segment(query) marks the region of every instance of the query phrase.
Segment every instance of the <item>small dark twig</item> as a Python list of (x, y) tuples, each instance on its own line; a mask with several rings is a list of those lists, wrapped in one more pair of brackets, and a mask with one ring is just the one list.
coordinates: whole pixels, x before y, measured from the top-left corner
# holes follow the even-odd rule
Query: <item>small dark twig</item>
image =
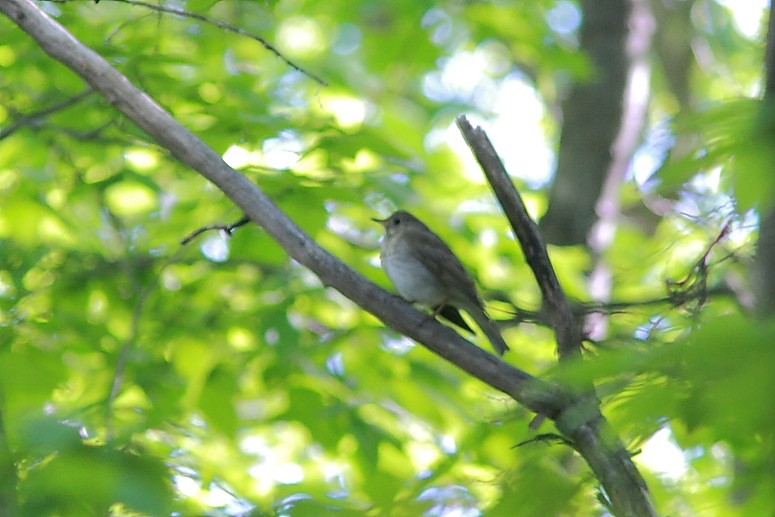
[(218, 224), (208, 225), (200, 228), (192, 232), (181, 240), (181, 245), (186, 245), (197, 236), (207, 231), (214, 230), (220, 230), (229, 235), (232, 235), (233, 230), (250, 222), (252, 220), (247, 216), (245, 216), (236, 222), (228, 225)]
[(511, 315), (511, 317), (507, 319), (501, 319), (497, 320), (497, 323), (500, 328), (509, 328), (518, 326), (523, 323), (530, 323), (550, 327), (551, 323), (542, 311), (532, 311), (520, 308), (512, 304), (512, 309), (506, 309), (503, 311)]
[(728, 235), (731, 230), (731, 225), (732, 221), (730, 220), (723, 227), (716, 238), (710, 244), (689, 273), (683, 280), (666, 282), (670, 295), (671, 300), (677, 299), (682, 300), (689, 297), (698, 301), (696, 309), (700, 309), (707, 301), (709, 293), (707, 285), (708, 277), (708, 261), (710, 254), (715, 246), (719, 244)]
[(536, 435), (529, 439), (518, 443), (511, 448), (521, 447), (530, 444), (538, 443), (553, 444), (561, 444), (573, 448), (574, 446), (573, 442), (562, 436), (556, 433), (542, 433)]
[[(632, 309), (663, 306), (668, 305), (674, 308), (679, 308), (696, 301), (701, 304), (713, 297), (736, 297), (736, 292), (726, 285), (718, 285), (710, 287), (704, 284), (700, 290), (695, 287), (693, 281), (687, 289), (671, 289), (668, 295), (656, 298), (633, 301), (618, 301), (603, 303), (585, 303), (576, 308), (576, 315), (582, 315), (594, 313), (609, 314), (622, 314), (627, 313)], [(668, 286), (679, 285), (679, 282), (668, 281)]]

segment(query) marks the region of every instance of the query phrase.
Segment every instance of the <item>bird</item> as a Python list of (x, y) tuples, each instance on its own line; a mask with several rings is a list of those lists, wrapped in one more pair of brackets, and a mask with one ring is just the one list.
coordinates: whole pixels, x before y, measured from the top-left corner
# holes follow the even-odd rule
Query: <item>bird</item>
[(487, 314), (474, 282), (459, 259), (443, 240), (426, 225), (410, 213), (400, 209), (385, 219), (372, 219), (382, 225), (385, 230), (385, 236), (381, 244), (380, 259), (382, 267), (400, 295), (409, 302), (422, 304), (434, 309), (434, 317), (440, 315), (473, 333), (457, 310), (462, 309), (470, 315), (488, 339), (496, 352), (502, 356), (509, 348), (496, 325)]

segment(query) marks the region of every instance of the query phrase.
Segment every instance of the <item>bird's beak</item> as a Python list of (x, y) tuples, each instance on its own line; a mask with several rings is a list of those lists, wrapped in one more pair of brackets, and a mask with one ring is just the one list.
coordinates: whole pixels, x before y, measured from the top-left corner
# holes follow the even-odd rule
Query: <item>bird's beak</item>
[(384, 226), (384, 225), (387, 221), (387, 219), (385, 219), (371, 218), (371, 220), (380, 224)]

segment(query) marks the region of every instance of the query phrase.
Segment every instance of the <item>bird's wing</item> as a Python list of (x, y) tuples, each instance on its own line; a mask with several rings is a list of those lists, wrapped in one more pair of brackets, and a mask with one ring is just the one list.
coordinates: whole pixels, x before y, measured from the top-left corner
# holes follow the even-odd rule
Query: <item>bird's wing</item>
[(440, 278), (445, 286), (457, 286), (467, 298), (481, 305), (474, 283), (461, 262), (445, 243), (431, 231), (426, 232), (419, 232), (418, 238), (405, 239), (405, 243), (411, 254), (427, 269), (438, 278)]

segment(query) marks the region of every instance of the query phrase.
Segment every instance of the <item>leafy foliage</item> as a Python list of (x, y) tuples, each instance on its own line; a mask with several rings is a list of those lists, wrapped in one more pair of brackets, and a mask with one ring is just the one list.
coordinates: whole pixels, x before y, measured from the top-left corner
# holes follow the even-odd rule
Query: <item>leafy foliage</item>
[[(491, 514), (592, 515), (606, 512), (583, 462), (568, 447), (529, 442), (531, 414), (383, 326), (292, 261), (258, 227), (243, 226), (229, 239), (211, 232), (182, 247), (179, 240), (201, 225), (237, 220), (242, 215), (212, 186), (173, 160), (62, 66), (54, 63), (8, 20), (2, 18), (0, 123), (0, 404), (7, 441), (16, 460), (18, 495), (22, 515), (62, 514), (361, 515), (366, 511), (399, 515)], [(321, 244), (374, 281), (389, 285), (375, 262), (379, 228), (368, 219), (400, 206), (410, 208), (449, 242), (487, 290), (536, 311), (541, 303), (526, 267), (481, 179), (467, 170), (443, 142), (453, 117), (461, 111), (496, 120), (493, 92), (515, 77), (539, 91), (548, 107), (561, 100), (561, 83), (590, 73), (570, 34), (551, 27), (546, 12), (558, 6), (542, 1), (516, 5), (445, 2), (179, 2), (192, 17), (161, 11), (157, 4), (103, 1), (42, 4), (42, 8), (108, 60), (249, 177)], [(761, 147), (742, 137), (740, 128), (757, 117), (754, 101), (730, 101), (704, 113), (689, 115), (674, 130), (702, 141), (686, 158), (659, 171), (665, 190), (696, 181), (695, 173), (737, 160), (737, 168), (722, 168), (716, 199), (696, 206), (695, 218), (666, 214), (650, 229), (623, 225), (609, 254), (618, 299), (633, 303), (610, 320), (611, 339), (592, 348), (585, 364), (557, 368), (550, 331), (530, 322), (504, 331), (514, 350), (507, 359), (529, 371), (562, 379), (593, 378), (600, 388), (607, 414), (635, 449), (668, 424), (686, 466), (678, 480), (655, 468), (650, 481), (662, 513), (692, 515), (711, 505), (728, 514), (762, 515), (775, 506), (767, 485), (772, 468), (772, 328), (748, 318), (727, 298), (665, 300), (666, 282), (691, 277), (709, 289), (744, 271), (745, 250), (751, 241), (747, 220), (735, 219), (733, 234), (711, 250), (707, 276), (693, 268), (733, 212), (718, 205), (735, 198), (745, 210), (772, 198), (762, 166), (740, 165), (742, 150), (755, 157)], [(586, 300), (585, 274), (590, 260), (582, 249), (552, 249), (560, 280), (573, 297)], [(751, 47), (725, 25), (727, 55), (743, 75), (755, 76)], [(209, 22), (216, 19), (274, 44), (296, 69), (248, 35)], [(461, 78), (449, 72), (463, 56), (480, 67)], [(546, 203), (542, 191), (526, 194), (536, 211)], [(547, 116), (542, 122), (551, 140), (557, 123)], [(510, 316), (492, 303), (495, 317)]]

